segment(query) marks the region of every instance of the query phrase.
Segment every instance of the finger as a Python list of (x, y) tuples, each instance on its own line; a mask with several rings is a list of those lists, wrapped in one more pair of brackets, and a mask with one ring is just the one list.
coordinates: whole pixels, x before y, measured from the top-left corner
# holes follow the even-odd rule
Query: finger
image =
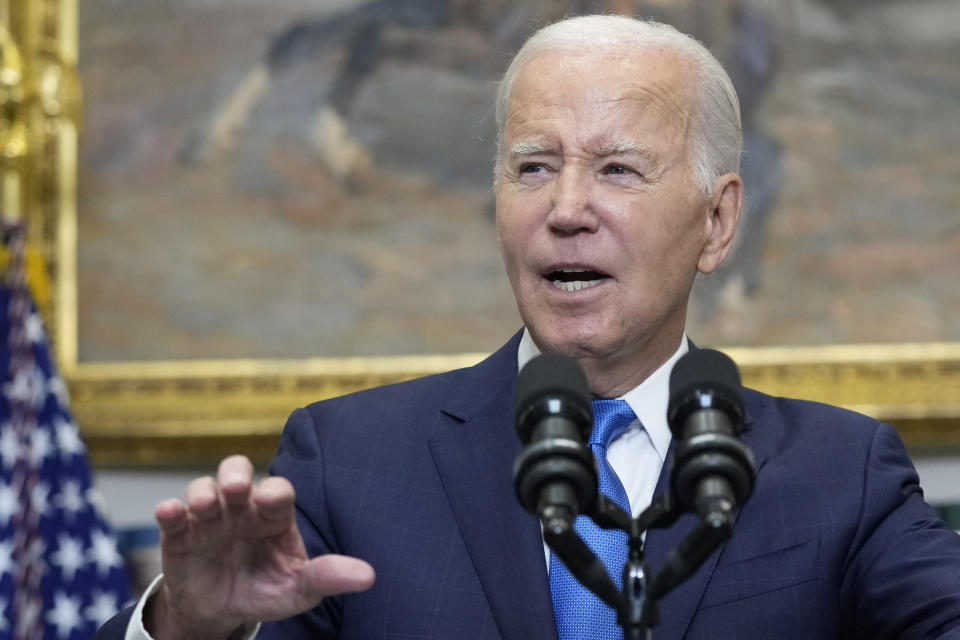
[(278, 477), (267, 477), (254, 489), (253, 498), (258, 514), (265, 520), (272, 522), (286, 523), (292, 520), (294, 511), (295, 493), (293, 486), (286, 478)]
[(169, 536), (174, 536), (187, 531), (187, 515), (186, 506), (180, 501), (176, 499), (167, 499), (157, 505), (155, 512), (155, 516), (160, 528), (164, 535)]
[(217, 478), (226, 504), (231, 507), (240, 507), (247, 505), (251, 490), (254, 468), (247, 456), (235, 455), (224, 459), (219, 465)]
[(308, 597), (318, 602), (324, 597), (341, 593), (349, 593), (363, 591), (371, 587), (375, 580), (375, 573), (373, 567), (365, 561), (353, 557), (335, 554), (327, 554), (312, 559), (301, 569), (301, 588)]
[(218, 518), (221, 514), (221, 499), (220, 492), (212, 477), (203, 477), (192, 480), (186, 490), (186, 502), (189, 512), (201, 520), (210, 520)]

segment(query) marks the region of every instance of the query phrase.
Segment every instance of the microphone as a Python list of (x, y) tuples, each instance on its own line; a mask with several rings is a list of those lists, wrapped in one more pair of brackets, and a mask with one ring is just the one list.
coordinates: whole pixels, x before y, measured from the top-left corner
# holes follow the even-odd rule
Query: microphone
[(752, 451), (737, 438), (743, 427), (743, 408), (741, 379), (737, 367), (729, 357), (719, 351), (695, 348), (679, 359), (671, 373), (667, 420), (677, 441), (674, 456), (671, 490), (685, 508), (696, 513), (703, 521), (714, 524), (724, 522), (732, 524), (732, 514), (752, 492), (755, 473)]
[(548, 527), (570, 528), (577, 514), (593, 504), (598, 488), (597, 471), (593, 457), (586, 444), (593, 427), (593, 412), (585, 376), (574, 359), (556, 354), (543, 354), (532, 359), (520, 372), (517, 385), (516, 424), (519, 437), (525, 447), (514, 463), (514, 478), (516, 495), (525, 509), (538, 517)]

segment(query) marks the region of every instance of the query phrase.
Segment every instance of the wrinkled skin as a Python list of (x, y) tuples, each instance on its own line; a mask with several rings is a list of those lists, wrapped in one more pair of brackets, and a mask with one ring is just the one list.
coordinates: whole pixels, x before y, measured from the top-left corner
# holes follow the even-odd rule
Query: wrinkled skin
[[(696, 272), (713, 272), (729, 251), (741, 205), (742, 182), (735, 173), (717, 178), (709, 195), (696, 187), (690, 165), (689, 137), (693, 105), (690, 85), (694, 76), (685, 58), (669, 50), (644, 49), (640, 55), (540, 53), (519, 72), (507, 110), (497, 180), (497, 226), (501, 251), (522, 318), (539, 348), (575, 357), (586, 372), (592, 393), (613, 398), (638, 385), (676, 350), (683, 334), (688, 298)], [(568, 291), (554, 284), (557, 279), (580, 280), (592, 286)], [(587, 270), (581, 276), (556, 273), (565, 269)]]
[(217, 478), (198, 478), (188, 486), (184, 502), (173, 499), (162, 502), (155, 511), (162, 535), (161, 548), (164, 579), (159, 594), (150, 600), (144, 616), (147, 629), (156, 640), (176, 639), (180, 640), (225, 638), (244, 623), (282, 619), (312, 608), (328, 595), (366, 589), (374, 582), (374, 570), (363, 560), (332, 554), (308, 559), (294, 519), (294, 488), (285, 478), (273, 477), (253, 485), (253, 465), (243, 456), (231, 456), (220, 463)]

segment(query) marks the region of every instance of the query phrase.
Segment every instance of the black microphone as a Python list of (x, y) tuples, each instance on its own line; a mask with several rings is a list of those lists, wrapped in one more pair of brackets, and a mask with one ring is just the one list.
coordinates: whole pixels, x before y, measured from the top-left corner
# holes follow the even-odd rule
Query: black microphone
[(727, 521), (732, 525), (732, 512), (742, 504), (753, 490), (755, 472), (752, 451), (736, 437), (743, 428), (743, 408), (741, 379), (737, 367), (729, 357), (719, 351), (695, 348), (680, 358), (672, 370), (670, 380), (670, 396), (667, 415), (669, 425), (677, 441), (672, 470), (672, 491), (682, 505), (707, 522)]
[(522, 506), (544, 522), (551, 521), (553, 526), (571, 527), (575, 517), (595, 500), (598, 488), (597, 472), (593, 456), (585, 444), (593, 427), (593, 413), (586, 379), (579, 365), (571, 358), (555, 354), (545, 354), (533, 358), (520, 372), (517, 384), (516, 424), (519, 437), (525, 447), (514, 463), (515, 492)]

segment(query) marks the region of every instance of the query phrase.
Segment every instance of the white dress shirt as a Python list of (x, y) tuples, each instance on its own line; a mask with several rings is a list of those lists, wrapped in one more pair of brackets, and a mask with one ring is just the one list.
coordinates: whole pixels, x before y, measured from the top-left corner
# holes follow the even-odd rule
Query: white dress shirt
[[(669, 395), (669, 375), (675, 362), (688, 351), (688, 343), (685, 335), (673, 356), (638, 386), (621, 396), (638, 417), (626, 430), (612, 441), (608, 448), (608, 460), (624, 486), (634, 518), (651, 503), (671, 439), (671, 434), (666, 418), (666, 413)], [(159, 587), (162, 575), (156, 578), (139, 601), (126, 631), (125, 640), (154, 640), (143, 627), (143, 609), (147, 600)], [(518, 350), (518, 370), (540, 352), (525, 329)], [(259, 625), (234, 633), (235, 640), (252, 640), (259, 629)], [(549, 548), (544, 544), (547, 563), (549, 568)]]

